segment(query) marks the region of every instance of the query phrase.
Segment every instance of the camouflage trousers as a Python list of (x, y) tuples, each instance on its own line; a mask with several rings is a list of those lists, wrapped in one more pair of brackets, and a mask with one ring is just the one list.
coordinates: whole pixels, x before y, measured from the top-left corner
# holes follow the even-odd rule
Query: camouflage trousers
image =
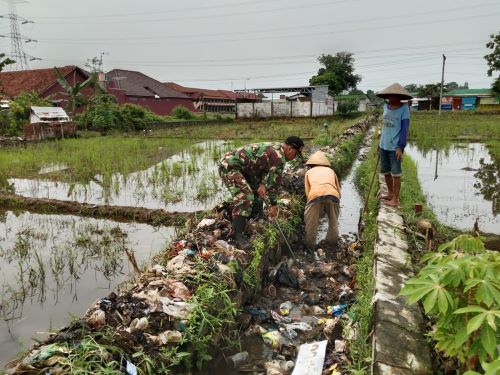
[(250, 217), (252, 212), (252, 208), (257, 205), (262, 205), (262, 199), (258, 196), (257, 191), (260, 182), (256, 180), (249, 180), (242, 174), (240, 170), (234, 168), (230, 169), (227, 169), (223, 167), (219, 167), (219, 174), (225, 184), (229, 190), (232, 196), (232, 215), (233, 217), (237, 216)]

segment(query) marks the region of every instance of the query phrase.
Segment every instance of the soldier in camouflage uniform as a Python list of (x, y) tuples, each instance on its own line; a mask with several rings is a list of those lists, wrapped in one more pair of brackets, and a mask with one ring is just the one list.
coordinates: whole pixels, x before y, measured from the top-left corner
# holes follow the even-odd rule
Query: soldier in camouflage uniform
[(301, 153), (304, 143), (299, 137), (292, 136), (282, 143), (260, 143), (248, 145), (226, 153), (219, 163), (219, 174), (228, 188), (233, 198), (232, 203), (232, 214), (234, 235), (239, 247), (248, 247), (248, 243), (243, 234), (248, 218), (262, 215), (263, 200), (267, 200), (270, 205), (269, 216), (273, 219), (276, 215), (276, 207), (279, 187), (281, 183), (284, 166), (286, 162), (292, 160), (298, 155), (302, 158)]

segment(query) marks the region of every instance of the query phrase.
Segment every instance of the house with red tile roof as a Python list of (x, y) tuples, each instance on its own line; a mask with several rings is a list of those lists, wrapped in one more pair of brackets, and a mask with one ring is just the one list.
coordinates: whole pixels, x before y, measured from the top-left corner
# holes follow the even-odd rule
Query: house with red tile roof
[(185, 93), (192, 99), (195, 109), (199, 111), (210, 112), (217, 112), (234, 113), (236, 109), (236, 101), (246, 100), (254, 101), (258, 101), (259, 99), (254, 93), (237, 93), (227, 90), (218, 90), (198, 88), (187, 87), (171, 82), (165, 82), (164, 85), (172, 89)]
[(190, 96), (180, 90), (166, 86), (160, 82), (140, 72), (120, 69), (116, 69), (109, 71), (106, 75), (106, 89), (108, 93), (116, 96), (119, 104), (130, 103), (147, 107), (156, 114), (163, 115), (170, 115), (173, 109), (178, 106), (182, 106), (193, 112), (196, 111)]
[[(56, 73), (54, 68), (47, 68), (45, 69), (37, 69), (17, 71), (0, 72), (0, 96), (10, 99), (14, 98), (23, 92), (35, 92), (44, 98), (49, 98), (55, 104), (63, 107), (67, 97), (64, 89), (57, 81)], [(82, 69), (73, 65), (69, 65), (58, 68), (61, 73), (72, 87), (77, 83), (82, 83), (89, 78), (89, 73)], [(94, 90), (89, 87), (82, 92), (86, 96), (90, 96), (94, 94)]]

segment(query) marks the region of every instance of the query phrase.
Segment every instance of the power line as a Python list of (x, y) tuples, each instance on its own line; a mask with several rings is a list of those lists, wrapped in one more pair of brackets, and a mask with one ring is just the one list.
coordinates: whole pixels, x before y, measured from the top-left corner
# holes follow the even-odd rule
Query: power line
[(23, 24), (34, 23), (17, 15), (16, 7), (16, 3), (27, 3), (27, 1), (21, 0), (4, 0), (9, 5), (9, 14), (5, 15), (0, 15), (0, 18), (10, 19), (10, 33), (0, 35), (0, 37), (10, 39), (11, 43), (11, 49), (10, 56), (15, 62), (14, 66), (15, 66), (17, 70), (24, 70), (29, 68), (28, 61), (41, 60), (24, 52), (23, 43), (37, 42), (37, 40), (28, 37), (21, 34), (19, 30), (19, 23)]
[[(341, 3), (351, 3), (354, 1), (361, 1), (359, 0), (339, 0), (337, 1), (325, 1), (314, 3), (305, 3), (300, 5), (280, 7), (268, 9), (261, 9), (252, 11), (250, 10), (230, 13), (216, 14), (197, 16), (192, 16), (173, 18), (162, 18), (139, 20), (133, 20), (133, 23), (145, 23), (150, 24), (156, 22), (170, 22), (200, 19), (210, 19), (224, 17), (231, 17), (241, 15), (257, 14), (268, 13), (276, 11), (289, 11), (304, 8), (308, 8), (325, 5), (335, 5)], [(105, 22), (74, 22), (56, 23), (50, 22), (51, 25), (61, 25), (90, 24), (101, 24)], [(121, 24), (125, 23), (130, 24), (132, 20), (120, 20), (118, 21), (106, 21), (105, 24)], [(190, 9), (191, 12), (197, 9)]]
[(153, 11), (143, 12), (125, 13), (119, 14), (115, 13), (111, 14), (100, 14), (84, 16), (85, 15), (73, 16), (44, 16), (32, 17), (35, 19), (46, 19), (51, 20), (56, 19), (97, 19), (102, 18), (125, 17), (135, 17), (143, 15), (149, 15), (168, 14), (182, 12), (189, 12), (198, 11), (219, 9), (236, 7), (239, 8), (247, 4), (254, 5), (261, 3), (268, 4), (272, 2), (278, 2), (286, 0), (264, 0), (258, 1), (254, 0), (246, 1), (241, 1), (241, 0), (236, 3), (232, 3), (220, 5), (214, 5), (202, 7), (197, 6), (194, 10), (193, 8), (169, 9), (168, 11)]
[[(124, 40), (128, 41), (149, 39), (147, 40), (158, 40), (194, 38), (196, 39), (202, 37), (217, 37), (227, 35), (227, 31), (220, 33), (204, 33), (188, 34), (184, 33), (180, 34), (171, 34), (158, 37), (154, 37), (150, 35), (146, 36), (126, 36), (107, 38), (97, 37), (99, 38), (91, 38), (79, 39), (79, 41), (97, 42), (98, 41), (119, 41)], [(447, 13), (469, 9), (478, 9), (477, 5), (467, 6), (451, 8), (447, 8), (442, 10), (436, 10), (432, 12), (414, 12), (405, 14), (377, 17), (373, 17), (361, 19), (339, 21), (335, 21), (335, 25), (343, 25), (355, 23), (362, 23), (383, 20), (391, 20), (395, 18), (423, 16), (431, 14), (435, 14), (445, 10)], [(329, 21), (328, 23), (310, 24), (302, 26), (297, 26), (297, 25), (286, 27), (263, 29), (262, 28), (249, 30), (237, 31), (231, 31), (230, 35), (243, 35), (248, 34), (253, 35), (256, 33), (265, 33), (290, 30), (295, 30), (316, 28), (320, 27), (331, 26), (333, 22)], [(74, 38), (47, 38), (44, 40), (57, 41), (74, 41)], [(494, 5), (498, 2), (494, 2), (483, 4), (484, 5)]]
[[(500, 12), (494, 13), (490, 12), (486, 14), (470, 15), (462, 17), (457, 17), (443, 21), (442, 19), (411, 23), (407, 22), (399, 24), (380, 25), (358, 28), (308, 33), (301, 33), (282, 35), (274, 35), (254, 36), (246, 38), (230, 38), (226, 39), (216, 38), (215, 40), (209, 39), (202, 39), (208, 37), (202, 34), (193, 40), (182, 40), (182, 37), (178, 37), (169, 42), (170, 44), (174, 43), (186, 45), (187, 44), (223, 44), (233, 42), (240, 42), (262, 40), (291, 39), (315, 37), (349, 33), (363, 31), (376, 31), (413, 26), (419, 26), (439, 23), (460, 21), (465, 19), (468, 20), (476, 18), (485, 18), (499, 16)], [(45, 43), (52, 43), (61, 44), (66, 41), (71, 45), (80, 44), (94, 44), (102, 39), (66, 39), (62, 38), (56, 39), (52, 38), (48, 38), (40, 40)], [(129, 38), (115, 39), (114, 44), (119, 45), (136, 45), (139, 41), (141, 45), (150, 44), (155, 44), (164, 40), (162, 39), (141, 38), (135, 41)], [(220, 35), (228, 35), (226, 32)]]

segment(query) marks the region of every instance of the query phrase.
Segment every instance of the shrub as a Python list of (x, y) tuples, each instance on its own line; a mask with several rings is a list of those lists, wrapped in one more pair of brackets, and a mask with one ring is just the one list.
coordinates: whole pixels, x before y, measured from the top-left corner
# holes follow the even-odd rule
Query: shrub
[(338, 102), (337, 110), (340, 114), (345, 115), (355, 112), (357, 112), (359, 107), (359, 100), (357, 99), (345, 99), (347, 100), (342, 100)]
[(192, 113), (186, 108), (180, 105), (178, 106), (177, 106), (173, 109), (172, 114), (175, 118), (187, 120), (191, 120), (195, 118), (194, 114)]
[(146, 128), (148, 123), (147, 114), (150, 111), (145, 108), (138, 105), (132, 104), (124, 104), (119, 107), (119, 114), (122, 125), (123, 128), (130, 129), (141, 130)]
[(436, 343), (436, 349), (442, 351), (449, 356), (456, 356), (468, 374), (476, 374), (471, 370), (477, 370), (479, 361), (484, 369), (499, 366), (497, 342), (499, 342), (500, 312), (500, 254), (492, 251), (486, 250), (482, 241), (469, 235), (461, 235), (448, 243), (441, 245), (435, 253), (428, 254), (421, 259), (426, 263), (417, 276), (409, 280), (401, 290), (401, 294), (407, 296), (409, 304), (422, 301), (425, 312), (436, 319), (435, 328), (431, 334)]
[(29, 121), (31, 106), (53, 106), (45, 99), (40, 97), (37, 92), (23, 92), (10, 102), (10, 107), (7, 113), (4, 113), (2, 121), (5, 125), (2, 129), (2, 133), (9, 135), (19, 135), (22, 131), (22, 125), (29, 123)]

